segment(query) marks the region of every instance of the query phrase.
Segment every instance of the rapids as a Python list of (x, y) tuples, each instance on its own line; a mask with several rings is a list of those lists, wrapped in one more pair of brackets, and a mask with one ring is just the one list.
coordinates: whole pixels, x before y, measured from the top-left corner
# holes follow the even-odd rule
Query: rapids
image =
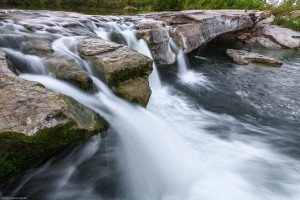
[[(213, 43), (208, 45), (206, 49), (186, 56), (182, 50), (171, 41), (173, 48), (178, 52), (177, 63), (172, 67), (157, 70), (155, 65), (150, 78), (150, 84), (153, 92), (147, 109), (127, 102), (115, 96), (111, 91), (93, 72), (93, 67), (79, 57), (74, 47), (79, 37), (48, 36), (53, 39), (52, 47), (58, 54), (66, 54), (75, 59), (78, 64), (89, 73), (99, 91), (95, 94), (88, 94), (71, 85), (53, 78), (44, 68), (39, 58), (24, 54), (18, 51), (17, 42), (12, 47), (2, 41), (1, 46), (6, 48), (6, 53), (14, 60), (15, 72), (25, 79), (39, 82), (50, 89), (72, 97), (81, 103), (97, 112), (112, 125), (105, 136), (93, 136), (89, 141), (72, 144), (39, 166), (25, 173), (2, 188), (0, 193), (4, 196), (23, 196), (29, 199), (103, 199), (156, 200), (300, 200), (300, 120), (299, 85), (300, 61), (297, 51), (280, 50), (274, 53), (286, 62), (281, 69), (253, 65), (241, 67), (233, 64), (223, 55), (223, 51), (227, 46)], [(91, 21), (85, 27), (105, 39), (110, 39), (113, 34), (120, 35), (119, 41), (140, 52), (151, 57), (149, 49), (144, 41), (137, 38), (133, 24), (129, 22), (110, 22), (98, 25)], [(11, 25), (11, 34), (23, 27)]]

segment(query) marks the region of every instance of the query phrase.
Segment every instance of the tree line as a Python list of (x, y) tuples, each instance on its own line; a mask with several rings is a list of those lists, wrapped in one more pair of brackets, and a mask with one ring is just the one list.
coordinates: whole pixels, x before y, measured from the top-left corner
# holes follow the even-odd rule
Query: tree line
[(134, 7), (139, 9), (143, 9), (157, 11), (173, 10), (196, 9), (251, 9), (262, 9), (266, 4), (266, 0), (3, 0), (2, 3), (14, 5), (21, 5), (30, 6), (39, 5), (62, 6), (84, 6), (91, 7), (114, 8), (123, 8), (127, 6)]

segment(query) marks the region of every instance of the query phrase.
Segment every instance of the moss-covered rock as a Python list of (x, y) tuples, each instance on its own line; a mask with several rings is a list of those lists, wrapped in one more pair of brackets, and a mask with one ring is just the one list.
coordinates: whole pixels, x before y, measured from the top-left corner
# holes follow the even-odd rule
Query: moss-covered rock
[(71, 98), (48, 90), (39, 84), (34, 82), (24, 80), (18, 77), (8, 68), (4, 52), (0, 51), (0, 122), (0, 184), (6, 181), (13, 176), (39, 163), (51, 155), (64, 146), (74, 141), (86, 139), (93, 134), (97, 134), (107, 129), (107, 124), (100, 116)]
[(13, 132), (0, 132), (0, 179), (0, 184), (4, 183), (14, 176), (29, 168), (34, 166), (41, 162), (53, 154), (58, 150), (66, 145), (76, 141), (88, 139), (92, 135), (99, 133), (99, 131), (104, 128), (99, 123), (98, 126), (99, 130), (94, 130), (88, 131), (85, 129), (79, 129), (75, 122), (69, 122), (69, 123), (61, 125), (56, 126), (52, 128), (43, 129), (38, 132), (33, 136), (27, 136), (21, 133)]

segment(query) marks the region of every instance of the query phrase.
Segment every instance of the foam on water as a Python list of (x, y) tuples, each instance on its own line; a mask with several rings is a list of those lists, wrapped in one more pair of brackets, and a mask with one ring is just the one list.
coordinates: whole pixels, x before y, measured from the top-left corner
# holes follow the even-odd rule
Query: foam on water
[[(46, 75), (23, 74), (19, 77), (32, 81), (40, 82), (48, 88), (71, 97), (98, 113), (108, 121), (117, 134), (118, 140), (118, 158), (124, 179), (125, 195), (120, 195), (120, 199), (149, 200), (159, 199), (164, 200), (261, 200), (300, 200), (300, 165), (299, 161), (283, 155), (256, 137), (246, 136), (239, 136), (242, 130), (248, 130), (265, 133), (267, 130), (244, 123), (229, 115), (210, 112), (197, 105), (171, 86), (161, 87), (158, 74), (151, 78), (151, 85), (154, 90), (147, 109), (127, 102), (119, 98), (103, 83), (96, 77), (91, 76), (95, 85), (99, 91), (95, 94), (86, 93), (69, 84)], [(49, 171), (49, 164), (51, 160), (39, 169), (30, 174), (14, 189), (13, 194), (18, 195), (21, 188), (26, 186), (29, 182), (44, 174), (55, 177), (55, 181), (48, 183), (40, 183), (34, 188), (30, 188), (29, 194), (38, 193), (43, 186), (48, 193), (43, 194), (43, 199), (104, 199), (95, 192), (95, 180), (101, 176), (100, 165), (88, 182), (72, 184), (71, 180), (81, 164), (88, 161), (98, 150), (101, 139), (97, 137), (90, 140), (74, 160), (67, 158), (75, 158), (70, 155), (60, 161), (66, 165), (58, 164), (56, 169)], [(149, 49), (143, 40), (138, 40), (130, 24), (124, 24), (108, 23), (109, 27), (104, 32), (116, 31), (122, 34), (129, 46), (146, 55), (152, 57)], [(85, 64), (76, 51), (77, 37), (61, 37), (52, 44), (53, 49), (58, 53), (68, 55), (77, 61), (80, 66), (84, 68)], [(186, 67), (186, 72), (178, 74), (186, 79), (189, 84), (198, 84), (203, 87), (210, 82), (202, 74), (193, 72)], [(27, 60), (32, 57), (21, 53), (9, 52), (20, 60)], [(179, 52), (178, 63), (182, 62), (186, 64), (184, 54)], [(36, 69), (37, 65), (43, 66), (42, 62), (32, 61), (32, 69)], [(226, 131), (228, 138), (221, 138), (222, 134), (215, 131)], [(86, 68), (90, 75), (92, 75), (92, 69)], [(34, 73), (29, 68), (28, 73)], [(153, 87), (156, 83), (160, 87)], [(95, 26), (93, 29), (101, 30)], [(100, 162), (96, 160), (88, 162)]]

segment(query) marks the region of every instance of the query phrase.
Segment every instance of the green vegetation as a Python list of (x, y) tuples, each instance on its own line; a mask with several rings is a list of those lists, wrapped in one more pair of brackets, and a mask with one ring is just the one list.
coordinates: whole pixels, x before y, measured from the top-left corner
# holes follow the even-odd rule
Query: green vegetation
[(6, 0), (6, 4), (25, 6), (45, 6), (45, 8), (52, 7), (60, 8), (73, 7), (83, 7), (89, 9), (93, 8), (96, 9), (110, 8), (123, 10), (125, 12), (157, 11), (166, 11), (190, 9), (254, 9), (263, 9), (267, 5), (265, 0), (206, 0)]
[(0, 154), (0, 185), (19, 173), (29, 168), (34, 166), (51, 155), (64, 146), (73, 142), (76, 141), (84, 140), (95, 134), (95, 133), (85, 131), (85, 130), (76, 128), (75, 123), (69, 123), (69, 124), (58, 126), (54, 128), (50, 128), (42, 130), (34, 136), (30, 137), (20, 133), (10, 132), (0, 133), (0, 147), (1, 145)]
[(300, 31), (300, 0), (286, 0), (285, 3), (280, 6), (276, 8), (271, 8), (271, 12), (275, 17), (275, 24), (298, 31)]

